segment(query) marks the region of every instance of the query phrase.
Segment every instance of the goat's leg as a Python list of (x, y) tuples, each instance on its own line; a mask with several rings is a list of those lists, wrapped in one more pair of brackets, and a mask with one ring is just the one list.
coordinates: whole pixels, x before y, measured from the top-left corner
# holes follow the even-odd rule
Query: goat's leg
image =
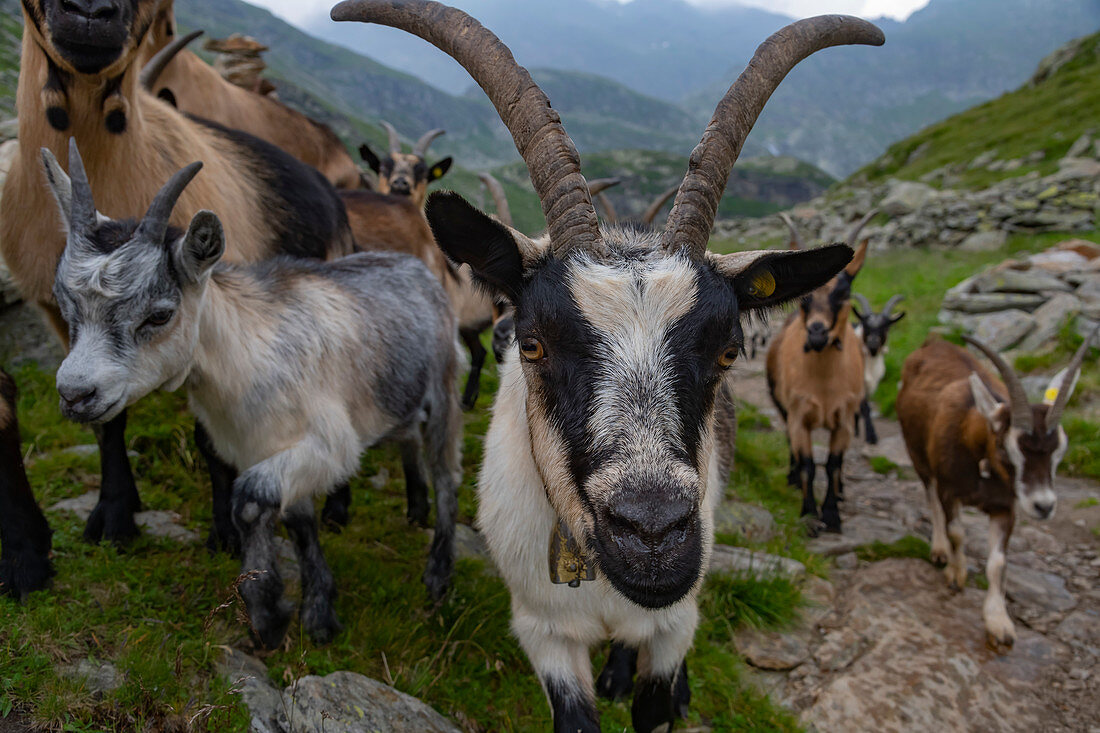
[(263, 485), (258, 474), (246, 472), (235, 481), (232, 498), (233, 518), (241, 539), (241, 574), (251, 576), (240, 584), (240, 594), (244, 600), (252, 631), (262, 646), (270, 650), (280, 647), (291, 618), (294, 606), (283, 597), (284, 585), (276, 563), (277, 554), (274, 539), (275, 524), (279, 514), (279, 502), (272, 487)]
[(816, 499), (814, 495), (814, 482), (816, 467), (814, 462), (812, 441), (810, 431), (796, 422), (788, 422), (788, 435), (791, 453), (793, 471), (797, 461), (797, 485), (802, 494), (801, 516), (811, 536), (816, 536), (820, 529)]
[[(860, 402), (859, 414), (862, 415), (865, 428), (865, 442), (869, 445), (876, 445), (878, 441), (877, 433), (873, 422), (871, 409), (869, 401), (865, 398)], [(857, 415), (857, 426), (859, 419)]]
[[(49, 557), (52, 533), (30, 487), (22, 460), (21, 441), (14, 409), (14, 392), (10, 404), (0, 402), (0, 595), (9, 594), (20, 600), (30, 592), (46, 587), (54, 573)], [(7, 376), (0, 371), (0, 388)]]
[(967, 575), (967, 563), (965, 555), (965, 534), (959, 515), (959, 506), (957, 501), (952, 501), (943, 505), (945, 513), (947, 532), (951, 547), (951, 555), (945, 573), (949, 587), (955, 590), (960, 590), (965, 586)]
[(788, 486), (796, 488), (801, 488), (800, 477), (800, 462), (792, 450), (789, 454), (789, 469), (787, 475), (787, 482)]
[(939, 495), (936, 480), (932, 479), (925, 484), (930, 511), (932, 527), (932, 537), (930, 558), (932, 562), (938, 566), (945, 566), (950, 559), (951, 547), (947, 534), (947, 522), (943, 504)]
[(213, 525), (207, 539), (206, 546), (211, 552), (226, 551), (235, 556), (240, 555), (240, 538), (232, 519), (232, 486), (237, 477), (237, 470), (217, 455), (207, 431), (200, 422), (196, 421), (194, 436), (197, 448), (206, 462), (211, 479), (212, 495)]
[(312, 502), (306, 500), (295, 505), (286, 512), (284, 523), (294, 543), (300, 567), (302, 591), (300, 618), (302, 625), (315, 643), (324, 644), (332, 640), (342, 629), (333, 606), (336, 594), (334, 579), (320, 547)]
[(350, 482), (343, 482), (338, 486), (327, 496), (321, 512), (321, 519), (324, 526), (331, 531), (338, 533), (349, 523), (351, 496)]
[(470, 369), (462, 399), (462, 409), (469, 410), (475, 406), (480, 391), (480, 375), (487, 353), (480, 341), (479, 332), (471, 328), (460, 328), (459, 333), (471, 356)]
[(513, 602), (512, 628), (540, 680), (552, 711), (554, 733), (600, 733), (599, 715), (596, 707), (593, 687), (591, 665), (586, 645), (579, 641), (553, 632), (557, 624), (528, 610), (523, 605)]
[(436, 506), (436, 521), (434, 535), (424, 576), (424, 582), (432, 599), (438, 600), (445, 594), (450, 584), (454, 562), (454, 542), (457, 507), (457, 489), (462, 480), (461, 447), (463, 424), (462, 416), (452, 391), (440, 384), (440, 391), (433, 403), (429, 421), (426, 426), (424, 443), (427, 451), (427, 462), (431, 470)]
[(996, 647), (1012, 647), (1016, 637), (1014, 626), (1008, 615), (1005, 603), (1005, 595), (1006, 547), (1014, 525), (1014, 514), (1010, 511), (990, 516), (989, 539), (989, 555), (986, 566), (986, 574), (989, 585), (983, 607), (983, 617), (990, 642)]
[(843, 497), (843, 485), (842, 481), (843, 467), (843, 453), (830, 453), (826, 464), (827, 486), (826, 494), (822, 506), (822, 519), (828, 532), (841, 533), (841, 520), (838, 505), (838, 501)]
[(651, 733), (671, 730), (676, 717), (687, 717), (690, 700), (690, 689), (687, 679), (686, 657), (697, 622), (696, 615), (671, 630), (657, 633), (640, 647), (638, 662), (638, 673), (631, 710), (633, 728), (639, 733)]
[(423, 454), (424, 450), (423, 441), (418, 427), (401, 443), (402, 463), (405, 482), (407, 502), (407, 519), (410, 524), (424, 527), (428, 527), (429, 513), (428, 485), (425, 480), (426, 473), (424, 463)]
[(119, 544), (124, 544), (140, 535), (133, 515), (142, 508), (126, 450), (125, 433), (128, 412), (124, 410), (111, 421), (94, 427), (100, 454), (101, 468), (101, 485), (99, 499), (87, 521), (84, 532), (85, 540), (91, 542), (106, 540)]
[(612, 642), (606, 663), (596, 682), (596, 692), (599, 697), (615, 701), (623, 699), (633, 691), (633, 682), (637, 667), (638, 651), (619, 642)]

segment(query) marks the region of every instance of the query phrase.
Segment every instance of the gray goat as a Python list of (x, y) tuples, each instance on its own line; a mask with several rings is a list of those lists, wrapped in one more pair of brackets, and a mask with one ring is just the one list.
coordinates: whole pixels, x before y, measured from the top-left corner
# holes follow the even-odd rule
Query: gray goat
[(855, 327), (856, 334), (860, 337), (864, 354), (864, 372), (865, 396), (861, 403), (859, 412), (856, 417), (856, 432), (858, 436), (860, 416), (863, 417), (866, 442), (872, 445), (877, 444), (878, 440), (871, 413), (870, 400), (885, 375), (885, 355), (888, 351), (887, 342), (889, 330), (905, 316), (905, 311), (893, 316), (892, 310), (905, 296), (899, 294), (891, 297), (881, 312), (876, 313), (865, 296), (857, 293), (852, 296), (858, 302), (859, 306), (852, 305), (852, 312), (859, 322)]
[[(68, 242), (58, 268), (54, 293), (70, 329), (71, 349), (56, 375), (64, 415), (79, 422), (103, 423), (154, 389), (187, 387), (191, 409), (207, 428), (215, 451), (240, 472), (232, 485), (232, 516), (241, 537), (243, 571), (260, 570), (241, 589), (255, 631), (266, 648), (279, 646), (292, 615), (275, 562), (274, 524), (281, 515), (292, 537), (302, 567), (302, 625), (317, 642), (327, 641), (341, 628), (332, 606), (336, 588), (320, 548), (312, 500), (356, 473), (362, 450), (390, 438), (427, 459), (436, 493), (437, 523), (424, 580), (434, 599), (446, 592), (452, 570), (456, 487), (460, 477), (461, 419), (457, 401), (455, 326), (449, 303), (439, 283), (417, 258), (391, 253), (363, 253), (330, 262), (278, 259), (248, 266), (219, 263), (225, 244), (221, 221), (209, 210), (196, 213), (186, 233), (167, 224), (178, 197), (203, 165), (196, 162), (177, 172), (156, 196), (142, 220), (113, 221), (97, 213), (75, 141), (70, 141), (71, 182), (49, 150), (42, 150), (49, 185), (59, 203)], [(410, 501), (428, 501), (425, 483), (409, 478)]]

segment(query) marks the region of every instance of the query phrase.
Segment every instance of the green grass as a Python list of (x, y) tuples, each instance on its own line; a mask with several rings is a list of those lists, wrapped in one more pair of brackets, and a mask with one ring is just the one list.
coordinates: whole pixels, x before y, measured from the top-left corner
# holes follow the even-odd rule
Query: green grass
[(878, 541), (858, 547), (855, 551), (859, 559), (866, 562), (874, 562), (891, 558), (914, 558), (928, 560), (930, 553), (929, 543), (921, 538), (910, 535), (891, 543), (885, 543)]
[[(223, 646), (246, 645), (247, 633), (234, 605), (214, 611), (232, 598), (231, 585), (240, 568), (226, 555), (210, 556), (202, 546), (144, 537), (124, 550), (82, 542), (82, 523), (69, 513), (50, 512), (57, 574), (53, 590), (34, 594), (22, 605), (0, 598), (0, 716), (11, 711), (52, 730), (182, 730), (195, 715), (195, 730), (247, 730), (248, 713), (215, 668)], [(329, 646), (316, 647), (293, 625), (284, 647), (266, 657), (271, 680), (282, 687), (301, 675), (350, 670), (381, 680), (422, 699), (453, 720), (473, 720), (485, 731), (536, 731), (550, 728), (549, 710), (539, 685), (509, 628), (510, 606), (507, 588), (477, 560), (458, 561), (452, 592), (437, 607), (429, 603), (420, 580), (428, 544), (427, 533), (406, 526), (399, 454), (388, 448), (367, 452), (353, 487), (352, 521), (342, 534), (323, 533), (322, 544), (338, 584), (337, 611), (346, 629)], [(729, 636), (741, 626), (780, 626), (796, 616), (802, 594), (790, 581), (724, 577), (708, 580), (701, 599), (705, 614), (688, 661), (692, 671), (693, 709), (688, 725), (706, 725), (717, 731), (798, 731), (792, 715), (774, 706), (749, 680)], [(191, 435), (193, 423), (181, 394), (155, 394), (131, 410), (128, 438), (144, 508), (176, 511), (184, 526), (204, 535), (210, 525), (210, 488)], [(98, 458), (64, 450), (95, 442), (91, 432), (59, 417), (52, 374), (30, 365), (14, 370), (21, 391), (18, 407), (30, 479), (44, 507), (98, 485)], [(747, 469), (733, 489), (744, 498), (767, 496), (770, 505), (790, 504), (773, 471), (775, 443), (746, 432), (739, 458)], [(481, 406), (467, 416), (459, 521), (470, 522), (475, 512), (474, 484), (496, 379), (492, 368), (484, 370)], [(86, 658), (114, 663), (123, 678), (121, 687), (100, 697), (56, 670)], [(599, 703), (606, 731), (629, 728), (629, 704)], [(795, 555), (821, 572), (792, 528), (768, 549)], [(381, 489), (372, 488), (369, 478), (384, 470), (391, 476)], [(604, 651), (596, 649), (593, 665), (602, 665)], [(743, 425), (760, 419), (745, 410)]]
[(1100, 501), (1095, 497), (1089, 497), (1078, 502), (1075, 506), (1076, 509), (1083, 509), (1090, 508), (1095, 506), (1100, 505)]
[[(978, 189), (1003, 179), (1023, 175), (1034, 170), (1044, 175), (1056, 170), (1058, 161), (1081, 134), (1096, 129), (1100, 113), (1100, 86), (1095, 83), (1100, 67), (1100, 32), (1084, 39), (1078, 56), (1037, 87), (1026, 86), (942, 121), (890, 147), (884, 155), (854, 175), (858, 179), (880, 181), (890, 177), (913, 180), (947, 165), (958, 168), (959, 186)], [(967, 169), (969, 162), (986, 151), (995, 151), (995, 158), (1001, 160), (1023, 158), (1034, 151), (1043, 151), (1046, 157), (1038, 164), (1028, 164), (1012, 172), (992, 172), (983, 168)], [(923, 148), (921, 155), (912, 155), (919, 148)]]
[(883, 456), (872, 456), (869, 460), (872, 470), (881, 475), (886, 475), (898, 470), (899, 466), (891, 460)]

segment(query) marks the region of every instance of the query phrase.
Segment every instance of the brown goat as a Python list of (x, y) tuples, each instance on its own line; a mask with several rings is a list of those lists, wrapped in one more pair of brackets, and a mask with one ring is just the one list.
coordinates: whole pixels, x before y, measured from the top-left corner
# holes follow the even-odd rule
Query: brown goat
[(378, 177), (378, 188), (379, 192), (411, 197), (418, 206), (423, 206), (427, 192), (427, 186), (442, 177), (450, 168), (453, 161), (451, 157), (446, 157), (429, 166), (426, 160), (427, 150), (436, 137), (445, 134), (444, 129), (433, 129), (422, 135), (413, 147), (412, 153), (403, 153), (397, 131), (390, 123), (383, 121), (382, 125), (387, 131), (389, 142), (389, 153), (380, 159), (365, 142), (359, 149), (360, 155)]
[[(172, 216), (172, 224), (185, 227), (193, 215), (206, 207), (222, 211), (231, 261), (254, 261), (280, 254), (332, 258), (352, 252), (354, 245), (344, 209), (331, 186), (319, 173), (265, 142), (242, 132), (189, 118), (140, 89), (135, 61), (142, 40), (156, 15), (158, 0), (111, 0), (116, 13), (88, 15), (86, 1), (26, 0), (18, 94), (20, 151), (11, 167), (0, 204), (0, 250), (25, 297), (44, 306), (62, 340), (67, 340), (67, 328), (51, 295), (55, 272), (66, 239), (41, 166), (40, 148), (49, 148), (67, 168), (70, 135), (79, 143), (104, 216), (121, 219), (144, 212), (163, 182), (185, 164), (200, 158), (206, 163), (203, 172), (183, 195)], [(126, 453), (124, 413), (97, 430), (103, 474), (99, 504), (88, 520), (85, 537), (124, 541), (138, 533), (132, 514), (141, 506)], [(230, 541), (219, 531), (218, 541)]]
[(928, 497), (933, 529), (931, 559), (946, 564), (945, 576), (951, 588), (963, 588), (967, 573), (963, 529), (959, 520), (959, 505), (974, 506), (990, 516), (989, 555), (986, 566), (988, 590), (982, 614), (990, 641), (996, 646), (1012, 646), (1016, 633), (1005, 606), (1005, 552), (1014, 524), (1017, 506), (1034, 519), (1047, 519), (1054, 513), (1056, 498), (1052, 481), (1069, 442), (1060, 422), (1094, 332), (1077, 351), (1066, 370), (1053, 379), (1047, 391), (1050, 403), (1030, 405), (1018, 376), (994, 350), (974, 339), (966, 339), (991, 359), (1004, 381), (996, 377), (965, 350), (933, 336), (905, 360), (896, 407), (905, 443)]
[[(826, 465), (827, 489), (820, 513), (826, 531), (839, 532), (842, 526), (837, 503), (843, 497), (843, 456), (853, 438), (854, 420), (864, 396), (862, 347), (850, 321), (851, 283), (864, 264), (867, 248), (866, 239), (844, 270), (823, 286), (802, 298), (800, 308), (787, 319), (780, 334), (767, 351), (766, 370), (771, 397), (786, 422), (790, 452), (789, 484), (802, 490), (802, 516), (807, 518), (810, 533), (816, 534), (819, 528), (817, 506), (813, 490), (815, 470), (812, 437), (813, 430), (824, 429), (830, 432), (829, 453)], [(870, 214), (854, 227), (847, 240), (853, 245)]]
[(142, 81), (148, 91), (172, 104), (185, 113), (215, 122), (229, 128), (242, 130), (273, 144), (321, 172), (335, 187), (342, 189), (364, 188), (362, 173), (337, 135), (326, 125), (310, 118), (271, 97), (248, 90), (231, 83), (198, 56), (182, 47), (201, 31), (177, 39), (172, 0), (164, 0), (142, 47), (140, 61), (149, 60), (143, 64)]

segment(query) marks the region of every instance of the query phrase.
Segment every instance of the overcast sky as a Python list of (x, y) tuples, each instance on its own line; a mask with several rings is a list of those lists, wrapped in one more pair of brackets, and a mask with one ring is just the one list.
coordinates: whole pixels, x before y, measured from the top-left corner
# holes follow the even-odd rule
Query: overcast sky
[[(825, 13), (847, 13), (867, 17), (887, 16), (902, 20), (908, 17), (911, 13), (927, 4), (930, 0), (686, 0), (691, 3), (702, 6), (741, 5), (752, 5), (798, 17), (803, 17)], [(268, 8), (281, 17), (294, 24), (300, 23), (311, 17), (316, 18), (319, 13), (326, 13), (336, 0), (246, 0), (253, 4)]]

